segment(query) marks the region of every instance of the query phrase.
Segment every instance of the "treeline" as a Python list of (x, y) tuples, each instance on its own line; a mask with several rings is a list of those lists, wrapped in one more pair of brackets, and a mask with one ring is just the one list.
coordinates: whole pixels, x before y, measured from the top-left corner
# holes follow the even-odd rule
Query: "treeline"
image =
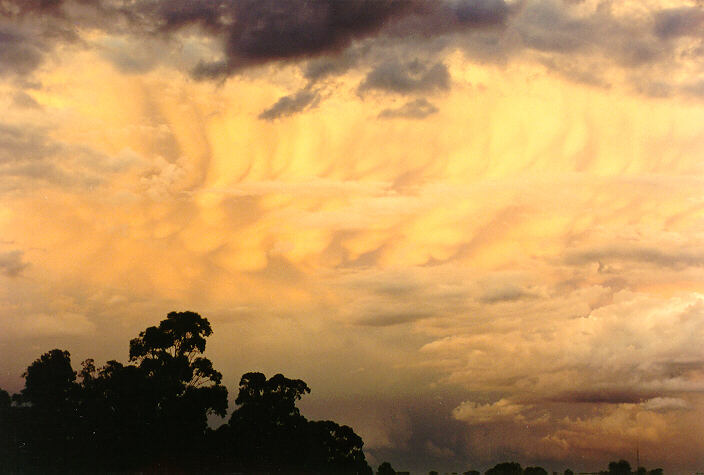
[[(531, 466), (524, 468), (517, 462), (502, 462), (484, 472), (484, 475), (548, 475), (548, 471), (542, 467), (538, 466)], [(663, 469), (659, 468), (648, 471), (643, 467), (639, 467), (637, 470), (633, 471), (628, 461), (624, 460), (621, 460), (608, 463), (608, 470), (598, 472), (599, 475), (663, 475)], [(376, 472), (380, 475), (393, 475), (401, 472), (396, 472), (388, 462), (384, 462)], [(461, 473), (461, 475), (481, 475), (480, 471), (472, 470)], [(566, 469), (562, 475), (574, 475), (574, 472), (570, 469)], [(428, 475), (439, 475), (438, 471), (430, 471)], [(452, 474), (458, 475), (457, 471)]]
[(301, 415), (295, 403), (311, 390), (304, 381), (291, 379), (278, 374), (268, 379), (261, 373), (247, 373), (241, 377), (235, 409), (228, 422), (215, 430), (209, 428), (207, 418), (213, 413), (225, 418), (228, 404), (226, 387), (221, 384), (222, 376), (203, 355), (207, 338), (213, 332), (208, 320), (193, 312), (172, 312), (157, 326), (151, 326), (130, 341), (128, 365), (112, 360), (100, 368), (90, 359), (83, 362), (80, 371), (73, 370), (69, 352), (56, 349), (42, 355), (29, 366), (24, 374), (25, 387), (13, 396), (0, 389), (0, 472), (112, 472), (119, 471), (220, 472), (339, 473), (372, 474), (362, 450), (363, 441), (351, 428), (331, 421), (310, 421)]

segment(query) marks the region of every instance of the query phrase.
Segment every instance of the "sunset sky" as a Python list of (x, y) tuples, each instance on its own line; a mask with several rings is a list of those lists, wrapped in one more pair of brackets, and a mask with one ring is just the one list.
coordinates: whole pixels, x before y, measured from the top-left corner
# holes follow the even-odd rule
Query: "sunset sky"
[(304, 416), (350, 424), (363, 439), (371, 466), (388, 459), (396, 469), (464, 471), (510, 460), (554, 470), (592, 471), (622, 457), (634, 464), (638, 446), (642, 465), (675, 473), (704, 471), (704, 4), (701, 0), (310, 0), (0, 0), (0, 388), (18, 392), (26, 366), (50, 348), (69, 349), (75, 369), (84, 358), (127, 360), (129, 339), (173, 310), (196, 310), (214, 325), (206, 353), (223, 375), (233, 401), (241, 373), (255, 371), (303, 379), (313, 390), (300, 404)]

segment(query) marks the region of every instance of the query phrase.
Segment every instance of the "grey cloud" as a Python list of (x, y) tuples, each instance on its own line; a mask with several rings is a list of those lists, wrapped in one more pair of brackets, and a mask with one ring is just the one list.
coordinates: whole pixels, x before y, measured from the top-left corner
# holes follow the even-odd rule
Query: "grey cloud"
[(585, 47), (594, 42), (595, 36), (595, 22), (572, 17), (562, 8), (554, 2), (531, 2), (525, 8), (517, 20), (516, 27), (524, 44), (530, 48), (545, 51), (564, 53), (572, 52)]
[(385, 109), (380, 113), (378, 117), (387, 119), (396, 118), (423, 119), (438, 112), (438, 108), (424, 98), (420, 98), (408, 102), (397, 108), (393, 108)]
[(556, 58), (547, 58), (541, 62), (543, 65), (561, 75), (575, 82), (587, 85), (608, 88), (612, 85), (600, 75), (600, 71), (596, 70), (578, 62), (571, 60), (560, 60)]
[(46, 47), (42, 42), (13, 26), (0, 24), (0, 76), (5, 75), (26, 75), (32, 72), (43, 62), (43, 58)]
[(0, 124), (0, 166), (23, 161), (34, 160), (34, 161), (43, 159), (60, 151), (61, 147), (50, 139), (45, 130), (28, 127), (23, 127)]
[(357, 324), (359, 325), (375, 327), (382, 327), (400, 325), (431, 317), (430, 313), (422, 311), (409, 311), (407, 312), (402, 312), (382, 313), (370, 316), (357, 320)]
[(352, 47), (347, 49), (342, 53), (338, 55), (328, 55), (312, 59), (307, 64), (304, 70), (304, 76), (311, 84), (331, 76), (342, 74), (351, 68), (357, 65), (360, 59), (361, 55), (367, 52), (369, 48), (365, 47), (358, 48)]
[(690, 95), (697, 97), (704, 97), (704, 79), (699, 81), (694, 82), (684, 85), (683, 88), (684, 92)]
[(582, 265), (588, 263), (610, 261), (614, 260), (623, 261), (641, 262), (660, 266), (676, 268), (687, 267), (687, 266), (698, 267), (704, 266), (704, 254), (694, 251), (666, 251), (655, 248), (647, 247), (637, 247), (613, 246), (572, 252), (567, 255), (565, 259), (568, 264), (575, 265)]
[[(105, 175), (120, 172), (140, 162), (142, 158), (133, 152), (126, 150), (114, 156), (109, 156), (96, 151), (89, 147), (73, 145), (57, 141), (50, 137), (46, 129), (36, 127), (5, 124), (0, 124), (0, 181), (2, 189), (14, 189), (17, 178), (29, 178), (59, 185), (72, 185), (87, 186), (99, 184), (103, 180)], [(27, 186), (26, 182), (21, 186)]]
[(425, 38), (470, 30), (505, 26), (511, 12), (509, 5), (503, 0), (459, 0), (457, 1), (438, 1), (434, 2), (422, 1), (416, 2), (410, 14), (403, 17), (395, 24), (388, 27), (387, 32), (390, 36), (401, 37), (421, 37)]
[(536, 296), (526, 291), (522, 288), (515, 285), (508, 285), (488, 290), (479, 298), (480, 302), (490, 304), (506, 302), (513, 302), (528, 298), (533, 298)]
[(683, 36), (700, 36), (704, 37), (704, 10), (700, 7), (681, 7), (679, 8), (666, 9), (658, 12), (654, 15), (654, 30), (657, 35), (662, 38), (671, 38)]
[(23, 262), (23, 252), (18, 250), (0, 252), (0, 274), (10, 277), (16, 277), (20, 275), (23, 270), (27, 267), (27, 263)]
[(292, 115), (299, 112), (316, 107), (320, 101), (320, 97), (317, 91), (303, 89), (292, 95), (282, 97), (274, 104), (259, 115), (259, 119), (271, 120)]
[(378, 90), (406, 94), (418, 92), (430, 92), (449, 89), (450, 83), (450, 75), (445, 64), (439, 63), (429, 66), (416, 60), (408, 63), (403, 63), (392, 61), (380, 64), (367, 74), (366, 78), (357, 89), (361, 92), (369, 90)]
[(23, 91), (16, 91), (12, 98), (14, 105), (24, 108), (33, 109), (41, 109), (42, 106), (31, 96)]
[(602, 389), (604, 390), (589, 390), (565, 392), (550, 399), (555, 402), (583, 403), (590, 404), (611, 404), (634, 403), (640, 403), (655, 396), (652, 394), (646, 394), (632, 390)]

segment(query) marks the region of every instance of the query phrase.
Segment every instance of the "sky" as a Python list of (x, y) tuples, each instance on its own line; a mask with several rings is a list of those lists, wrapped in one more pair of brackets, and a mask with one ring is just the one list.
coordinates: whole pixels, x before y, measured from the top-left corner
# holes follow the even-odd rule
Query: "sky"
[(299, 404), (305, 417), (349, 424), (363, 438), (368, 461), (416, 471), (485, 469), (508, 459), (553, 470), (595, 471), (622, 457), (669, 473), (690, 473), (704, 470), (704, 32), (704, 2), (682, 0), (259, 0), (0, 0), (0, 336), (0, 388), (21, 390), (23, 369), (52, 347), (70, 350), (75, 369), (84, 358), (128, 360), (128, 340), (172, 311), (198, 311), (215, 330), (206, 350), (234, 399), (241, 374), (253, 370), (305, 380), (313, 391)]

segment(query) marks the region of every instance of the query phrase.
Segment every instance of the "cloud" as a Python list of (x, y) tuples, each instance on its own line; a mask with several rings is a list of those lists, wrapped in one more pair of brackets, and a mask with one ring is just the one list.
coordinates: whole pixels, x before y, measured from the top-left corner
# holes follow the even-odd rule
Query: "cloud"
[(492, 304), (504, 302), (514, 302), (526, 298), (536, 297), (531, 293), (526, 291), (526, 290), (519, 286), (511, 284), (500, 287), (496, 287), (486, 290), (478, 299), (483, 303)]
[(19, 107), (30, 109), (41, 109), (42, 107), (32, 96), (28, 94), (23, 91), (16, 91), (13, 96), (13, 104)]
[(424, 98), (419, 98), (410, 101), (397, 108), (389, 108), (381, 111), (378, 117), (386, 119), (395, 118), (422, 119), (438, 112), (438, 108)]
[(53, 314), (34, 314), (25, 316), (22, 321), (11, 328), (10, 332), (20, 336), (25, 336), (29, 335), (36, 336), (75, 336), (91, 334), (95, 331), (96, 325), (84, 315), (71, 312)]
[[(330, 0), (280, 2), (274, 1), (238, 1), (228, 5), (227, 12), (232, 24), (217, 23), (217, 27), (225, 32), (225, 59), (218, 63), (203, 63), (196, 73), (202, 77), (210, 75), (229, 74), (249, 65), (279, 60), (312, 57), (332, 52), (338, 52), (349, 46), (353, 40), (373, 34), (394, 17), (404, 14), (411, 2), (402, 0), (387, 2), (356, 0), (341, 2)], [(215, 16), (212, 10), (206, 10), (208, 14), (199, 11), (197, 15), (188, 15), (188, 20), (196, 19), (200, 22)]]
[(382, 63), (369, 72), (364, 80), (358, 87), (358, 92), (364, 92), (370, 90), (377, 90), (402, 94), (407, 94), (420, 92), (424, 93), (447, 90), (450, 86), (450, 75), (445, 65), (441, 63), (436, 63), (432, 65), (426, 65), (417, 60), (406, 63), (395, 61)]
[(551, 398), (551, 400), (562, 402), (592, 404), (610, 404), (633, 403), (639, 403), (649, 397), (642, 392), (625, 389), (602, 389), (600, 390), (587, 390), (567, 391), (555, 397)]
[(320, 100), (319, 92), (306, 89), (303, 89), (292, 95), (282, 97), (274, 104), (259, 115), (259, 119), (272, 120), (288, 116), (316, 107)]
[(643, 408), (649, 411), (660, 412), (691, 410), (691, 405), (685, 400), (680, 398), (666, 397), (658, 397), (647, 400), (642, 404)]
[(452, 412), (453, 417), (470, 425), (491, 423), (499, 421), (509, 421), (518, 422), (524, 419), (521, 413), (527, 408), (524, 405), (515, 403), (507, 399), (503, 398), (493, 403), (481, 404), (470, 401), (465, 401), (455, 408)]
[(569, 252), (565, 259), (567, 263), (574, 265), (582, 265), (592, 262), (599, 262), (608, 263), (612, 261), (627, 261), (643, 263), (664, 267), (680, 268), (689, 266), (700, 267), (704, 265), (704, 255), (696, 250), (665, 250), (637, 245), (631, 247), (614, 245), (595, 249)]
[(703, 31), (704, 29), (704, 10), (700, 7), (691, 6), (693, 7), (683, 7), (660, 10), (654, 14), (654, 31), (659, 37), (667, 39), (685, 36), (695, 36), (704, 37)]
[(5, 75), (16, 75), (23, 76), (32, 72), (42, 64), (46, 47), (43, 43), (34, 36), (12, 25), (0, 23), (0, 76)]
[(381, 327), (399, 325), (409, 323), (422, 319), (431, 317), (432, 315), (426, 312), (420, 311), (411, 311), (400, 313), (379, 314), (363, 318), (357, 321), (357, 324), (365, 326), (377, 327)]
[(0, 123), (0, 171), (2, 175), (0, 186), (4, 189), (11, 189), (28, 184), (22, 179), (28, 179), (51, 184), (68, 186), (72, 185), (89, 186), (101, 183), (110, 175), (119, 173), (138, 165), (144, 165), (144, 159), (132, 150), (124, 149), (113, 155), (104, 154), (88, 146), (68, 143), (52, 139), (47, 128), (25, 125)]
[(0, 251), (0, 274), (1, 274), (7, 277), (16, 277), (20, 275), (22, 271), (29, 265), (23, 261), (23, 252), (18, 250), (14, 250), (12, 251)]

